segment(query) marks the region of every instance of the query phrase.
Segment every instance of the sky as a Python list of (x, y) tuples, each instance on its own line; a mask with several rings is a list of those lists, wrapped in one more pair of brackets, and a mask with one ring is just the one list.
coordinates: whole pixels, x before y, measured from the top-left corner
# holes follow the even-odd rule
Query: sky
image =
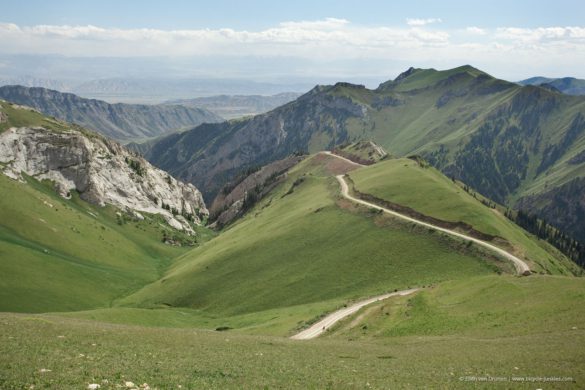
[(271, 80), (283, 81), (333, 79), (359, 81), (369, 84), (393, 78), (410, 66), (441, 69), (470, 64), (495, 76), (511, 80), (517, 80), (539, 75), (554, 77), (571, 76), (585, 78), (585, 1), (448, 1), (333, 1), (305, 0), (283, 1), (149, 1), (117, 0), (37, 1), (4, 1), (0, 15), (0, 75), (19, 71), (44, 75), (41, 69), (20, 65), (20, 55), (67, 57), (72, 73), (81, 74), (88, 59), (99, 58), (95, 63), (104, 64), (105, 71), (86, 74), (87, 78), (114, 75), (128, 77), (144, 77), (138, 67), (108, 65), (108, 59), (125, 59), (111, 63), (142, 63), (153, 72), (168, 77), (231, 77), (262, 81)]

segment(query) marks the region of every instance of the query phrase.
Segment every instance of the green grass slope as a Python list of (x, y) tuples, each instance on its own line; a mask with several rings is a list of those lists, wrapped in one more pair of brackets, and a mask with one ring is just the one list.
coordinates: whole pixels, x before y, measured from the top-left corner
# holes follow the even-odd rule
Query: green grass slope
[(426, 285), (444, 280), (494, 272), (496, 268), (492, 262), (464, 245), (426, 230), (405, 225), (379, 213), (355, 207), (350, 203), (339, 198), (339, 184), (324, 167), (323, 159), (338, 164), (337, 158), (320, 155), (304, 161), (291, 171), (286, 182), (269, 195), (242, 219), (215, 239), (184, 255), (176, 261), (163, 278), (121, 301), (123, 305), (149, 307), (187, 307), (225, 316), (237, 315), (331, 300), (336, 301), (362, 297), (386, 291), (417, 285)]
[(186, 248), (171, 247), (161, 242), (161, 230), (165, 230), (156, 217), (149, 217), (143, 221), (132, 221), (116, 216), (116, 209), (95, 207), (78, 199), (68, 200), (61, 198), (51, 187), (29, 178), (28, 183), (20, 183), (0, 174), (0, 272), (3, 276), (0, 280), (0, 310), (26, 312), (66, 311), (110, 306), (111, 302), (158, 278), (171, 259), (185, 252)]
[(570, 274), (579, 272), (579, 267), (550, 245), (523, 230), (505, 217), (501, 208), (492, 209), (481, 203), (482, 197), (476, 198), (467, 192), (460, 186), (434, 168), (420, 164), (413, 160), (404, 158), (387, 160), (371, 166), (352, 171), (349, 175), (358, 191), (411, 208), (425, 215), (449, 222), (465, 222), (480, 232), (502, 238), (506, 241), (497, 239), (496, 244), (528, 260), (534, 271), (556, 274)]
[(555, 336), (565, 335), (569, 340), (572, 334), (582, 333), (585, 328), (585, 307), (574, 304), (585, 298), (585, 279), (554, 276), (536, 276), (528, 278), (515, 278), (502, 275), (476, 277), (443, 283), (435, 287), (420, 292), (415, 296), (396, 299), (372, 305), (358, 313), (355, 318), (350, 318), (341, 323), (332, 332), (333, 336), (338, 337), (363, 339), (372, 338), (381, 339), (408, 336), (451, 336), (492, 339), (510, 337), (521, 337), (531, 335), (540, 335), (545, 344), (551, 332)]
[(409, 389), (414, 388), (560, 388), (579, 389), (585, 382), (585, 369), (582, 364), (585, 354), (585, 315), (583, 306), (574, 304), (585, 297), (585, 282), (580, 278), (541, 276), (522, 278), (507, 276), (479, 276), (439, 284), (412, 297), (389, 300), (366, 308), (341, 324), (327, 336), (306, 343), (282, 338), (188, 329), (174, 329), (110, 324), (45, 315), (0, 314), (0, 386), (4, 389), (30, 388), (84, 388), (91, 383), (99, 383), (104, 390), (124, 387), (127, 380), (139, 384), (146, 383), (152, 388), (323, 388), (346, 389), (377, 388)]
[(12, 127), (33, 126), (41, 126), (54, 131), (63, 131), (67, 129), (69, 125), (66, 124), (57, 120), (54, 120), (31, 109), (27, 110), (17, 108), (12, 106), (12, 104), (5, 101), (0, 100), (0, 111), (6, 114), (3, 121), (0, 121), (0, 133)]

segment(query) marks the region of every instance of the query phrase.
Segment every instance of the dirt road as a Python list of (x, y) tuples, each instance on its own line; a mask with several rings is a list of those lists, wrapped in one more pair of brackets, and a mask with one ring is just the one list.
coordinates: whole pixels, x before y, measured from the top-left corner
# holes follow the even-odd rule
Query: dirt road
[(328, 315), (323, 319), (297, 334), (291, 337), (291, 339), (300, 340), (308, 340), (317, 337), (328, 329), (340, 320), (356, 312), (363, 307), (375, 302), (395, 296), (403, 296), (411, 294), (419, 290), (418, 288), (389, 293), (367, 299), (356, 303), (350, 306), (334, 312)]
[[(522, 260), (508, 252), (496, 246), (470, 236), (421, 221), (377, 205), (354, 197), (349, 194), (349, 187), (342, 174), (335, 177), (340, 184), (342, 195), (346, 198), (356, 203), (379, 210), (412, 223), (431, 228), (456, 237), (475, 243), (484, 247), (511, 261), (514, 265), (516, 270), (519, 275), (531, 275), (530, 267)], [(411, 294), (419, 290), (415, 288), (382, 295), (367, 299), (356, 303), (346, 308), (333, 312), (320, 321), (303, 331), (291, 337), (291, 339), (300, 340), (307, 340), (317, 337), (340, 320), (356, 312), (363, 307), (372, 303), (389, 298), (393, 296), (402, 296)], [(346, 161), (359, 166), (364, 166), (347, 159), (329, 152), (321, 152), (323, 153)]]
[(394, 216), (413, 223), (440, 231), (447, 234), (475, 243), (488, 249), (494, 252), (510, 261), (514, 264), (516, 270), (519, 275), (530, 275), (531, 273), (530, 269), (526, 262), (506, 251), (496, 246), (486, 242), (464, 234), (424, 222), (399, 213), (363, 200), (356, 198), (349, 194), (349, 191), (347, 183), (341, 174), (336, 177), (341, 186), (342, 194), (345, 198), (368, 207), (377, 209)]

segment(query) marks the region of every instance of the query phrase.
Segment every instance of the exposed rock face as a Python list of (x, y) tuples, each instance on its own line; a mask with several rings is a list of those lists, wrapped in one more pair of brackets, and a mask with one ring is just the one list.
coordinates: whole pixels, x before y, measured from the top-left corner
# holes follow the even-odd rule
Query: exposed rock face
[(176, 229), (193, 232), (186, 219), (188, 218), (197, 223), (208, 214), (201, 194), (192, 184), (185, 184), (173, 178), (165, 172), (153, 167), (145, 160), (132, 154), (117, 143), (93, 134), (87, 134), (74, 130), (58, 132), (40, 127), (12, 127), (0, 135), (0, 168), (6, 176), (23, 181), (22, 172), (39, 180), (48, 179), (54, 181), (57, 189), (62, 196), (69, 197), (72, 190), (78, 191), (82, 199), (100, 205), (110, 204), (129, 211), (161, 214), (170, 225)]
[(388, 153), (383, 148), (372, 141), (362, 141), (364, 140), (346, 145), (341, 145), (340, 147), (333, 150), (334, 153), (346, 158), (359, 164), (366, 165), (371, 165), (388, 157)]
[(274, 162), (263, 167), (247, 176), (243, 175), (239, 178), (223, 187), (214, 201), (210, 208), (211, 215), (211, 219), (215, 219), (215, 226), (220, 227), (224, 226), (230, 223), (246, 211), (246, 207), (250, 207), (257, 201), (261, 199), (285, 179), (288, 170), (304, 159), (304, 156), (289, 156), (287, 158)]

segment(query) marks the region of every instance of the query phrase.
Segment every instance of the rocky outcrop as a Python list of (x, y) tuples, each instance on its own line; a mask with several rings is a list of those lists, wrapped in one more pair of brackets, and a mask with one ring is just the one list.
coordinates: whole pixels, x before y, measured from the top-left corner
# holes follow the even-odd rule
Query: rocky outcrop
[(337, 154), (361, 165), (371, 165), (384, 159), (390, 156), (383, 148), (372, 141), (367, 141), (363, 140), (353, 143), (342, 145), (333, 149), (333, 153)]
[(171, 227), (191, 233), (193, 232), (188, 220), (198, 224), (208, 213), (200, 192), (192, 185), (178, 181), (165, 172), (154, 167), (144, 159), (133, 154), (117, 143), (92, 133), (87, 133), (73, 129), (64, 131), (49, 130), (42, 127), (13, 127), (0, 134), (0, 168), (6, 176), (23, 181), (23, 173), (39, 180), (48, 179), (54, 182), (57, 190), (63, 197), (70, 197), (72, 191), (77, 191), (83, 200), (103, 206), (110, 204), (133, 213), (140, 219), (140, 212), (162, 215)]

